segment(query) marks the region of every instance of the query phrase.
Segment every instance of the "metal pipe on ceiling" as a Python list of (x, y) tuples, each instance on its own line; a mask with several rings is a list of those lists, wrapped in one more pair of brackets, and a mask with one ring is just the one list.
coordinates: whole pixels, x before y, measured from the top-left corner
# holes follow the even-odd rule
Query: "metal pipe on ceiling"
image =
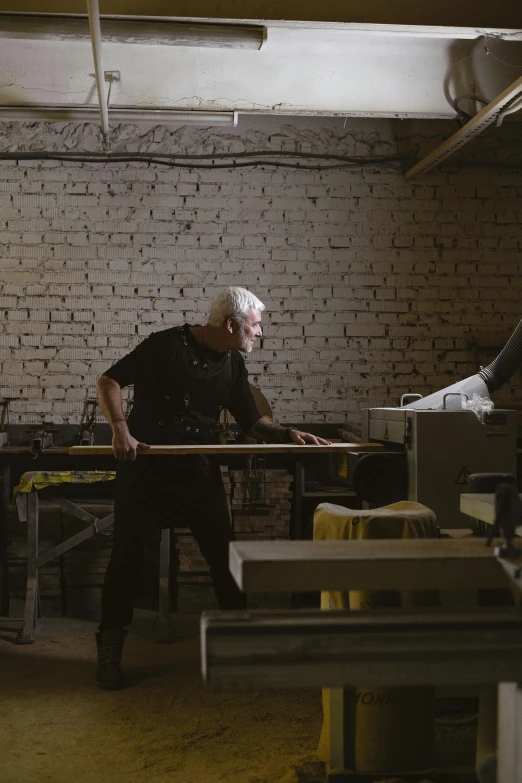
[[(265, 26), (253, 24), (236, 24), (185, 22), (166, 19), (135, 18), (103, 15), (103, 42), (198, 47), (229, 48), (240, 49), (260, 50), (266, 40), (267, 30)], [(88, 19), (83, 15), (49, 14), (7, 13), (0, 12), (0, 38), (69, 41), (88, 41), (90, 37)]]
[(101, 128), (103, 140), (103, 147), (104, 151), (110, 151), (110, 131), (106, 93), (104, 71), (102, 59), (101, 44), (101, 33), (98, 0), (87, 0), (87, 4), (95, 71), (95, 76), (101, 119)]
[[(149, 107), (117, 106), (111, 108), (111, 119), (113, 123), (126, 123), (152, 125), (158, 124), (163, 125), (219, 125), (236, 127), (238, 123), (238, 111), (230, 111), (181, 110)], [(68, 104), (58, 105), (5, 105), (0, 105), (0, 122), (24, 121), (91, 122), (98, 116), (98, 109), (94, 106), (72, 105)]]

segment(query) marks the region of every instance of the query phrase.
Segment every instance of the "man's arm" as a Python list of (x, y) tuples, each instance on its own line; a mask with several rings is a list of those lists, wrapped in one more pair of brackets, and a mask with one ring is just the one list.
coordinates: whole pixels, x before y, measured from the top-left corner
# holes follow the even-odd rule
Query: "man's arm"
[(247, 433), (250, 436), (258, 440), (273, 443), (294, 443), (299, 445), (303, 445), (307, 443), (315, 445), (330, 445), (330, 441), (321, 438), (309, 433), (292, 428), (285, 427), (274, 422), (267, 416), (263, 416), (255, 423)]
[(130, 434), (123, 411), (121, 387), (115, 380), (103, 374), (97, 382), (98, 399), (100, 407), (111, 427), (113, 436), (112, 443), (114, 455), (118, 460), (129, 461), (136, 459), (138, 449), (149, 448), (149, 445), (139, 442)]

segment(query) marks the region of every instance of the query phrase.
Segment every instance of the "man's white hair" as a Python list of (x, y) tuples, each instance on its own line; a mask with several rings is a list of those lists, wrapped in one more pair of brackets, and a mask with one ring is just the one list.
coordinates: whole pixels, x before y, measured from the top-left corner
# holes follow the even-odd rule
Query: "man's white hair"
[(209, 325), (217, 327), (222, 326), (225, 321), (231, 317), (235, 318), (239, 323), (243, 323), (248, 315), (250, 308), (258, 309), (263, 312), (265, 305), (253, 294), (244, 288), (238, 287), (230, 287), (225, 289), (212, 300), (208, 320)]

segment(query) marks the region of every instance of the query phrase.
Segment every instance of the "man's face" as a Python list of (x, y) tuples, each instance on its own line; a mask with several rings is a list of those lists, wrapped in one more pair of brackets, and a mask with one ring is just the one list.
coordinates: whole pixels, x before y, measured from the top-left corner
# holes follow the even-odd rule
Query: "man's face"
[(240, 327), (239, 335), (240, 341), (239, 350), (248, 353), (252, 351), (256, 339), (262, 337), (261, 320), (261, 311), (258, 309), (250, 308), (249, 313), (246, 319)]

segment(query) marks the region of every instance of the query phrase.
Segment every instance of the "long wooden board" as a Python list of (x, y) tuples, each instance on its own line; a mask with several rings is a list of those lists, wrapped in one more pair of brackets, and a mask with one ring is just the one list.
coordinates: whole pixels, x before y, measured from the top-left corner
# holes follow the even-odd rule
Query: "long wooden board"
[(518, 681), (522, 679), (522, 615), (518, 608), (499, 606), (492, 609), (413, 610), (373, 610), (355, 612), (307, 611), (271, 613), (253, 612), (248, 613), (204, 612), (201, 619), (202, 665), (204, 680), (213, 687), (230, 689), (263, 688), (436, 685), (469, 684)]
[[(196, 454), (220, 454), (225, 455), (242, 454), (246, 455), (253, 454), (308, 454), (362, 452), (371, 452), (381, 450), (385, 447), (378, 443), (334, 443), (329, 445), (267, 444), (260, 444), (211, 445), (151, 445), (149, 449), (144, 449), (139, 452), (140, 455), (173, 455)], [(111, 446), (74, 446), (69, 449), (69, 455), (111, 455), (113, 451)]]
[(438, 539), (326, 541), (236, 541), (230, 544), (229, 566), (236, 583), (245, 592), (273, 592), (375, 590), (396, 590), (509, 588), (508, 580), (494, 554), (494, 546), (486, 547), (484, 539), (476, 538)]
[[(21, 454), (31, 454), (31, 447), (28, 445), (10, 445), (0, 448), (0, 454), (10, 455)], [(66, 446), (51, 446), (38, 453), (53, 454), (68, 454), (68, 453), (70, 447)]]

